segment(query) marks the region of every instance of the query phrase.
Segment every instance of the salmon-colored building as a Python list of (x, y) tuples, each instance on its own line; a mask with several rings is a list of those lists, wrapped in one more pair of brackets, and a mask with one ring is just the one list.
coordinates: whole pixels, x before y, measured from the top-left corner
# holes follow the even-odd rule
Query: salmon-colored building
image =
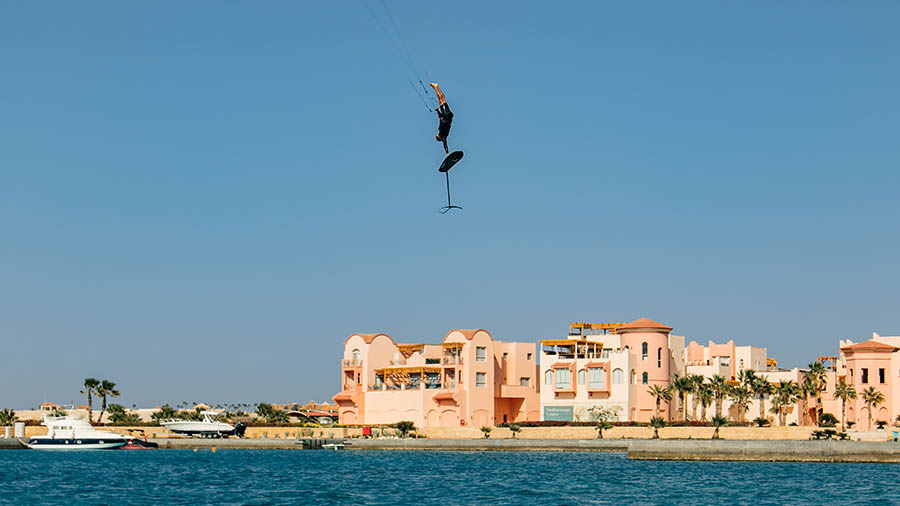
[[(900, 336), (882, 336), (874, 332), (871, 340), (858, 343), (848, 340), (839, 340), (839, 357), (822, 357), (831, 360), (831, 369), (828, 374), (826, 388), (823, 394), (823, 411), (841, 418), (841, 401), (834, 398), (833, 394), (836, 383), (842, 380), (854, 386), (858, 398), (846, 402), (845, 420), (855, 424), (853, 428), (862, 431), (874, 429), (876, 421), (885, 421), (890, 425), (894, 423), (900, 411), (900, 346)], [(884, 400), (872, 409), (872, 427), (868, 426), (869, 418), (868, 408), (861, 393), (872, 386), (884, 396)]]
[[(655, 385), (665, 388), (670, 386), (674, 375), (700, 375), (708, 379), (717, 374), (734, 383), (742, 370), (767, 371), (766, 348), (736, 346), (733, 341), (718, 345), (710, 340), (707, 347), (692, 341), (685, 347), (685, 337), (671, 335), (672, 327), (644, 317), (629, 323), (572, 323), (567, 339), (550, 339), (541, 341), (541, 420), (576, 421), (593, 421), (599, 408), (614, 411), (617, 420), (647, 422), (656, 414), (656, 399), (649, 391)], [(661, 402), (659, 412), (661, 417), (671, 420), (678, 406), (676, 399)], [(727, 413), (731, 403), (725, 400), (723, 412)], [(693, 403), (689, 395), (687, 405)]]
[[(629, 323), (595, 324), (571, 324), (568, 339), (542, 340), (541, 361), (541, 375), (543, 382), (541, 393), (542, 420), (562, 420), (591, 421), (595, 409), (604, 408), (615, 412), (619, 421), (649, 421), (655, 413), (655, 398), (648, 392), (651, 385), (665, 387), (670, 384), (671, 371), (683, 370), (682, 352), (684, 347), (684, 337), (668, 335), (673, 328), (646, 318), (642, 318)], [(668, 417), (668, 405), (663, 403), (660, 410), (661, 417)]]
[(501, 342), (496, 340), (485, 330), (451, 330), (440, 344), (399, 344), (386, 334), (353, 334), (347, 338), (341, 366), (341, 390), (333, 399), (338, 405), (340, 424), (391, 424), (401, 421), (412, 421), (417, 427), (490, 426), (504, 422), (535, 421), (539, 419), (539, 403), (536, 348), (534, 343)]

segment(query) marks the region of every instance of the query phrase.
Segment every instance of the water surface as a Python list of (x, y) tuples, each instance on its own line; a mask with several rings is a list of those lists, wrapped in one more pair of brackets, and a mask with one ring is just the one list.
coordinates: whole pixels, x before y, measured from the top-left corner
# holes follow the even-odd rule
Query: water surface
[(162, 450), (154, 451), (96, 451), (78, 452), (0, 451), (0, 504), (220, 504), (411, 504), (419, 505), (488, 504), (900, 504), (900, 466), (892, 464), (869, 464), (674, 462), (628, 461), (623, 454), (597, 453), (521, 452), (351, 451), (219, 450), (215, 453), (208, 450)]

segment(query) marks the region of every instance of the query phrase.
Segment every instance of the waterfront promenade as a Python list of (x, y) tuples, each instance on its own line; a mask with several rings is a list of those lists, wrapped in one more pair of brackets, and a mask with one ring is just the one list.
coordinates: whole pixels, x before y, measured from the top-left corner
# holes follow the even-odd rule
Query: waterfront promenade
[[(570, 452), (608, 452), (625, 453), (631, 460), (732, 461), (824, 462), (863, 463), (900, 463), (900, 443), (857, 441), (740, 440), (654, 439), (480, 439), (359, 439), (347, 440), (346, 450), (415, 451), (547, 451)], [(301, 450), (300, 440), (267, 438), (235, 439), (161, 438), (152, 441), (159, 443), (161, 449), (191, 449), (207, 451), (218, 450), (278, 449)], [(0, 440), (0, 449), (25, 448), (17, 439)]]

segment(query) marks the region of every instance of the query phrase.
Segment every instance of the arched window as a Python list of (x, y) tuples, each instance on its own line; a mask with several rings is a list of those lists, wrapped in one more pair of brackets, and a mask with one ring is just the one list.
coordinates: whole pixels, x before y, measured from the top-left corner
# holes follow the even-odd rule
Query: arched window
[(642, 359), (642, 360), (646, 360), (648, 357), (648, 344), (647, 342), (643, 342), (641, 347)]
[(630, 383), (633, 384), (637, 384), (636, 375), (636, 373), (634, 369), (631, 370), (631, 374)]
[(352, 352), (352, 361), (353, 359), (352, 365), (359, 365), (360, 363), (360, 350), (356, 349), (355, 348)]
[(545, 382), (544, 380), (545, 385), (551, 385), (552, 383), (552, 371), (548, 369), (545, 373)]
[(577, 378), (578, 384), (583, 385), (585, 384), (586, 378), (586, 373), (585, 369), (580, 369), (577, 374)]
[(658, 368), (659, 368), (663, 367), (661, 366), (662, 360), (661, 361), (662, 353), (662, 349), (660, 346), (658, 349), (657, 358), (658, 364)]
[(612, 384), (619, 385), (624, 384), (624, 371), (618, 368), (613, 370), (612, 375)]
[(642, 384), (644, 385), (648, 384), (648, 374), (647, 372), (643, 372), (642, 375)]

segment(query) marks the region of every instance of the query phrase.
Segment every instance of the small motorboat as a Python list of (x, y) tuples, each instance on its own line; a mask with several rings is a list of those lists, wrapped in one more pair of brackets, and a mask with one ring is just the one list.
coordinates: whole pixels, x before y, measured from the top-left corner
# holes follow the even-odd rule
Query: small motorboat
[(95, 429), (90, 424), (79, 417), (71, 415), (59, 416), (44, 414), (42, 424), (48, 428), (48, 435), (29, 437), (28, 447), (33, 449), (46, 450), (72, 450), (113, 449), (123, 447), (128, 443), (129, 436)]
[(131, 429), (127, 432), (133, 433), (129, 437), (126, 444), (119, 449), (124, 450), (141, 450), (158, 449), (158, 443), (148, 441), (145, 432), (139, 429)]
[(175, 419), (163, 420), (158, 423), (174, 433), (191, 436), (210, 437), (218, 438), (232, 435), (236, 435), (241, 438), (246, 428), (246, 424), (240, 422), (234, 425), (224, 422), (218, 418), (219, 413), (211, 411), (200, 411), (202, 419), (198, 421), (192, 420)]
[(322, 449), (329, 450), (343, 450), (345, 446), (343, 443), (326, 443), (322, 445)]

